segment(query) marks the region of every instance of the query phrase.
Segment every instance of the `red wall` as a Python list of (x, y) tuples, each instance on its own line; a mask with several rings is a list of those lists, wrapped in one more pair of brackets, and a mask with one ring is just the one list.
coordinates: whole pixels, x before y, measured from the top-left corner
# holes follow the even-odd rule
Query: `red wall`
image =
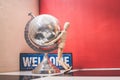
[(59, 20), (62, 27), (65, 21), (69, 21), (71, 24), (71, 25), (68, 31), (67, 41), (66, 46), (64, 52), (72, 52), (73, 54), (73, 67), (75, 68), (79, 68), (98, 67), (120, 67), (120, 0), (41, 0), (40, 3), (40, 14), (44, 14), (45, 13), (50, 14), (56, 16)]

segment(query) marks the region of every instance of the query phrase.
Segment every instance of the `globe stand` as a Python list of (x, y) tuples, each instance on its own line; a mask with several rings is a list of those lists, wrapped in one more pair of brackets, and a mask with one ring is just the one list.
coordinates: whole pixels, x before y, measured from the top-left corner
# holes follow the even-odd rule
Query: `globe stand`
[(56, 66), (52, 64), (52, 61), (51, 63), (48, 57), (48, 53), (45, 53), (45, 54), (41, 63), (39, 63), (37, 67), (32, 71), (32, 73), (37, 74), (48, 74), (59, 73), (60, 71)]

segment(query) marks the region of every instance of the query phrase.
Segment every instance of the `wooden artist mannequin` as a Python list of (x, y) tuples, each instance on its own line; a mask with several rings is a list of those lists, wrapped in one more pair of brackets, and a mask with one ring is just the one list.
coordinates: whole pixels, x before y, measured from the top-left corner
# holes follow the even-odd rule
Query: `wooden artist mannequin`
[(71, 70), (72, 67), (68, 66), (67, 64), (63, 62), (61, 58), (62, 58), (63, 48), (64, 50), (66, 38), (67, 32), (68, 27), (69, 29), (70, 23), (69, 22), (65, 22), (64, 27), (64, 28), (58, 36), (54, 39), (49, 42), (44, 43), (44, 45), (49, 45), (53, 44), (59, 40), (60, 41), (58, 47), (58, 59), (57, 60), (63, 68), (67, 71)]

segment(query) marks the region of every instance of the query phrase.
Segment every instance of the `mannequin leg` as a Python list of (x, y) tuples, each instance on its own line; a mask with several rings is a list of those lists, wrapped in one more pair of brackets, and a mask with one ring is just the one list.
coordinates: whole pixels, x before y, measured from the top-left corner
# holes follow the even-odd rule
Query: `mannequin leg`
[(65, 70), (69, 69), (69, 66), (66, 64), (61, 60), (63, 51), (63, 48), (58, 48), (58, 60), (57, 61), (61, 64), (59, 65), (63, 65), (62, 66)]

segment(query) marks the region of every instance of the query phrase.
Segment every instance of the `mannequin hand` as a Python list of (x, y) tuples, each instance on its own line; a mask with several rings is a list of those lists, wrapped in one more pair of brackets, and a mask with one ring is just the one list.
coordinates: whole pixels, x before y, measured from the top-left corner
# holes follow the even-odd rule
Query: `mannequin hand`
[(69, 22), (65, 22), (64, 26), (64, 30), (67, 30), (70, 25), (70, 23)]

